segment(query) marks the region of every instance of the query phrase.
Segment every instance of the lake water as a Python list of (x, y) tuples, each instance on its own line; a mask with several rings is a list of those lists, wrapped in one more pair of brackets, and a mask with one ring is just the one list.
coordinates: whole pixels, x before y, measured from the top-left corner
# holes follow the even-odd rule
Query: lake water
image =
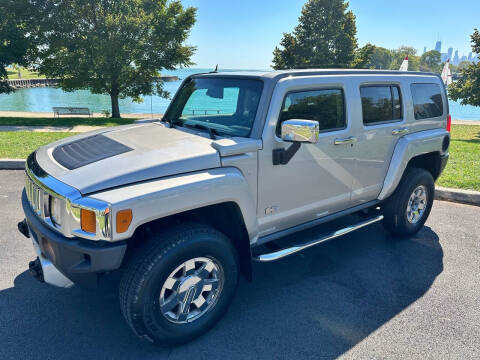
[[(73, 92), (65, 92), (60, 89), (48, 87), (50, 88), (36, 88), (20, 89), (11, 94), (0, 94), (0, 111), (20, 111), (43, 112), (51, 112), (53, 106), (89, 107), (91, 111), (96, 112), (111, 111), (110, 96), (93, 94), (86, 90), (80, 90)], [(129, 99), (119, 99), (121, 113), (165, 113), (170, 100), (155, 96), (147, 96), (142, 103), (136, 103)], [(464, 106), (456, 102), (450, 100), (450, 112), (453, 119), (472, 120), (480, 120), (480, 107)], [(179, 70), (162, 72), (163, 75), (177, 75), (182, 80), (178, 81), (165, 83), (165, 90), (169, 91), (172, 96), (176, 91), (184, 78), (191, 74), (210, 71), (213, 69), (181, 69)]]

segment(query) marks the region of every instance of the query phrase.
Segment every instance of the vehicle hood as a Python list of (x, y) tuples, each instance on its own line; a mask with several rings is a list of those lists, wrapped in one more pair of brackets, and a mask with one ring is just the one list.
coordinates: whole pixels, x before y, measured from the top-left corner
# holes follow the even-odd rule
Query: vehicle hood
[[(213, 168), (221, 166), (219, 153), (212, 145), (212, 140), (199, 134), (168, 128), (159, 123), (129, 125), (101, 130), (71, 137), (43, 147), (37, 150), (36, 159), (39, 165), (49, 174), (66, 184), (78, 189), (82, 194), (86, 194), (128, 184), (167, 176)], [(64, 165), (70, 160), (76, 162), (77, 166)], [(102, 153), (110, 157), (102, 158)]]

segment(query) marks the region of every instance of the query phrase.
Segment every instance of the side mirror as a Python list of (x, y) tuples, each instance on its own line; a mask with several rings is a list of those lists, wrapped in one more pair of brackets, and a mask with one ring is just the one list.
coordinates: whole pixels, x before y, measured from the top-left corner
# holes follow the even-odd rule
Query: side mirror
[(290, 142), (309, 143), (315, 144), (318, 142), (319, 134), (319, 126), (318, 121), (293, 119), (284, 121), (281, 126), (281, 136), (282, 140)]

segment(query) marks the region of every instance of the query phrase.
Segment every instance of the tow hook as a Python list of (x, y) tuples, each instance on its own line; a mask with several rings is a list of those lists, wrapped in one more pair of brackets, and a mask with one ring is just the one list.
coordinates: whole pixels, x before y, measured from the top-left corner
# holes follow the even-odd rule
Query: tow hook
[(29, 264), (29, 270), (31, 275), (35, 278), (41, 282), (45, 282), (43, 274), (43, 271), (40, 260), (38, 257), (33, 261), (30, 261)]
[(24, 220), (18, 223), (17, 225), (19, 232), (23, 234), (25, 237), (30, 238), (29, 229), (26, 221), (24, 218)]

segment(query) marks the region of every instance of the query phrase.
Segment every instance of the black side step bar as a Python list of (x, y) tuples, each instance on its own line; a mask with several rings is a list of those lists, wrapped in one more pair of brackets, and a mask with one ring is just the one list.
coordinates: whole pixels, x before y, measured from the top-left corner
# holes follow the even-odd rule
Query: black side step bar
[(254, 256), (253, 259), (260, 262), (269, 262), (278, 260), (324, 242), (344, 235), (372, 224), (383, 220), (384, 216), (382, 215), (377, 216), (361, 222), (336, 231), (332, 233), (325, 235), (317, 239), (309, 241), (303, 244), (300, 244), (280, 250), (270, 253), (262, 254)]

